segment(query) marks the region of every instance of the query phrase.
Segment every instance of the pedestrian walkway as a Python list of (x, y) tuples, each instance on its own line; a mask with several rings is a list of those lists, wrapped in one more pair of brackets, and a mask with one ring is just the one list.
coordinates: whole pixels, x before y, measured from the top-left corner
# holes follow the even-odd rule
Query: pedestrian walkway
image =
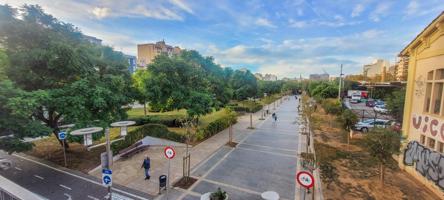
[[(163, 148), (165, 148), (160, 146), (158, 147), (151, 147), (143, 152), (135, 155), (130, 158), (116, 161), (113, 165), (113, 182), (154, 195), (158, 195), (159, 176), (167, 173), (168, 160), (164, 157)], [(196, 168), (199, 163), (202, 163), (228, 142), (228, 129), (227, 129), (219, 133), (193, 147), (190, 150), (191, 160), (190, 165), (191, 169)], [(185, 147), (182, 145), (174, 147), (176, 151), (176, 155), (174, 159), (171, 160), (171, 167), (170, 171), (171, 183), (173, 183), (181, 178), (183, 174), (182, 168), (183, 158), (185, 154)], [(249, 114), (238, 117), (238, 122), (233, 127), (233, 137), (234, 141), (241, 141), (253, 132), (255, 129), (247, 129), (250, 125), (250, 119)], [(142, 161), (147, 156), (149, 156), (151, 160), (151, 180), (144, 180), (144, 172), (141, 168)], [(256, 127), (265, 121), (259, 119), (262, 114), (262, 110), (253, 114), (253, 126)], [(97, 169), (89, 173), (97, 177), (101, 177), (101, 171)], [(273, 103), (272, 105), (263, 107), (270, 109), (271, 113), (275, 106)], [(279, 103), (276, 103), (276, 108), (277, 110), (279, 107)]]
[[(255, 131), (236, 141), (239, 143), (237, 147), (233, 148), (225, 146), (221, 148), (207, 160), (193, 169), (192, 176), (199, 180), (192, 187), (185, 191), (180, 189), (174, 194), (175, 199), (199, 199), (199, 195), (208, 192), (213, 192), (219, 187), (226, 191), (230, 196), (231, 199), (261, 199), (261, 193), (268, 191), (274, 191), (278, 193), (282, 199), (299, 199), (295, 180), (298, 152), (300, 146), (299, 141), (299, 116), (297, 112), (298, 101), (293, 98), (289, 98), (289, 100), (284, 101), (282, 105), (277, 108), (276, 112), (278, 119), (275, 126), (270, 116), (261, 123), (257, 124)], [(177, 193), (182, 193), (179, 197)]]

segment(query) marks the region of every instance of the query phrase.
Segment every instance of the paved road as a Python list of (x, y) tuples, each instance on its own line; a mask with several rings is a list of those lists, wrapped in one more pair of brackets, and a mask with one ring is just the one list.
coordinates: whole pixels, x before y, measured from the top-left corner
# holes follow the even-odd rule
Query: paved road
[(218, 150), (215, 154), (192, 171), (192, 176), (199, 179), (188, 191), (181, 191), (171, 195), (176, 199), (199, 199), (198, 196), (204, 193), (214, 191), (219, 187), (227, 191), (231, 199), (261, 199), (260, 193), (271, 190), (279, 193), (281, 199), (296, 199), (296, 187), (295, 178), (299, 138), (298, 127), (297, 101), (291, 96), (290, 101), (286, 101), (276, 109), (278, 120), (275, 126), (269, 116), (263, 123), (257, 125), (256, 130), (240, 141), (237, 147), (233, 148), (225, 146)]
[[(6, 170), (0, 170), (0, 175), (33, 192), (45, 198), (53, 200), (66, 200), (70, 199), (75, 200), (91, 200), (104, 199), (107, 194), (107, 189), (101, 185), (101, 182), (97, 178), (69, 170), (55, 167), (29, 158), (19, 154), (8, 155), (0, 152), (0, 157), (10, 159), (13, 163), (13, 167)], [(120, 199), (125, 200), (129, 199), (138, 200), (142, 200), (153, 199), (149, 195), (144, 193), (120, 186), (115, 185), (113, 189), (113, 199)]]

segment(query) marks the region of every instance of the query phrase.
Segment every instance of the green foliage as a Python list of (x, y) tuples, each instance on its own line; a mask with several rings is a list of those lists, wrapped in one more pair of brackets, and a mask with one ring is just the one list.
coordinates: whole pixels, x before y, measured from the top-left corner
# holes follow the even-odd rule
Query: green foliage
[(392, 158), (392, 154), (398, 154), (400, 150), (400, 146), (401, 136), (400, 134), (389, 129), (377, 128), (373, 128), (365, 137), (365, 143), (371, 156), (378, 160), (381, 164), (385, 164)]
[(283, 83), (281, 90), (283, 92), (287, 91), (291, 91), (292, 94), (296, 94), (298, 91), (303, 89), (303, 84), (299, 82), (293, 81), (287, 81)]
[(338, 119), (341, 123), (344, 129), (349, 130), (356, 124), (359, 120), (356, 114), (354, 114), (351, 110), (347, 109), (345, 109), (339, 117)]
[(258, 88), (258, 92), (257, 96), (258, 96), (262, 97), (266, 92), (268, 96), (269, 95), (276, 94), (281, 92), (284, 82), (282, 81), (268, 81), (258, 80), (257, 83)]
[(196, 138), (197, 140), (201, 140), (205, 138), (208, 138), (212, 136), (229, 127), (230, 124), (233, 124), (237, 122), (237, 117), (236, 113), (230, 110), (227, 110), (225, 115), (211, 122), (205, 127), (201, 129), (197, 130)]
[(333, 82), (320, 82), (316, 83), (310, 83), (310, 86), (308, 86), (313, 88), (311, 89), (310, 90), (310, 94), (312, 97), (323, 98), (336, 98), (338, 94), (338, 85)]
[(182, 125), (182, 120), (183, 122), (185, 120), (185, 116), (181, 115), (150, 115), (142, 117), (129, 119), (136, 122), (136, 125), (153, 124), (162, 124), (168, 127), (181, 127)]
[(386, 104), (388, 109), (390, 113), (397, 121), (402, 122), (404, 112), (405, 94), (405, 89), (401, 89), (403, 90), (399, 90), (393, 91), (391, 95), (386, 98), (385, 99)]
[(220, 189), (222, 188), (218, 188), (216, 192), (211, 193), (210, 198), (210, 200), (225, 200), (227, 197), (227, 193), (224, 191)]
[(329, 162), (322, 162), (320, 165), (321, 174), (321, 178), (323, 181), (327, 183), (327, 189), (330, 185), (330, 184), (338, 180), (339, 175), (338, 175), (336, 167), (334, 166)]
[(342, 106), (341, 102), (337, 99), (324, 99), (321, 104), (326, 113), (329, 114), (337, 115), (341, 114), (342, 110)]
[(174, 132), (170, 132), (165, 125), (159, 124), (146, 124), (134, 130), (129, 132), (125, 139), (123, 140), (112, 143), (111, 147), (112, 151), (116, 154), (120, 151), (132, 145), (147, 136), (157, 137), (158, 138), (162, 138), (178, 142), (184, 142), (185, 140), (184, 136), (181, 135)]
[[(127, 61), (121, 52), (115, 52), (112, 48), (90, 43), (80, 31), (70, 24), (62, 22), (47, 14), (39, 6), (25, 5), (20, 9), (20, 13), (8, 6), (0, 5), (0, 34), (2, 38), (0, 45), (4, 48), (9, 61), (7, 65), (2, 67), (2, 71), (11, 81), (17, 90), (26, 91), (18, 93), (13, 97), (8, 98), (8, 105), (11, 113), (21, 115), (38, 123), (43, 122), (56, 135), (59, 130), (58, 126), (62, 123), (74, 122), (78, 125), (86, 124), (94, 120), (109, 122), (125, 118), (127, 114), (122, 107), (131, 101), (131, 80), (126, 66)], [(16, 123), (16, 126), (26, 127), (27, 123)], [(45, 136), (48, 132), (37, 134)]]
[(255, 76), (248, 70), (236, 70), (232, 75), (229, 81), (230, 85), (230, 86), (233, 90), (233, 96), (235, 100), (244, 100), (248, 98), (248, 97), (252, 97), (256, 96), (258, 89), (257, 80)]

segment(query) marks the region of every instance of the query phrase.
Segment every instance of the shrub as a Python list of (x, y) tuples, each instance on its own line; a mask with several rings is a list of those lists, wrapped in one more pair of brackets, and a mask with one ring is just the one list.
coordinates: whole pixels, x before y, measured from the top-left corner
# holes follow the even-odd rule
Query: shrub
[(142, 117), (129, 119), (136, 122), (136, 125), (153, 124), (162, 124), (168, 127), (181, 127), (182, 124), (181, 123), (185, 118), (185, 116), (183, 115), (150, 115)]
[(125, 139), (112, 143), (111, 147), (112, 151), (116, 154), (123, 149), (124, 149), (132, 145), (146, 136), (150, 136), (160, 138), (162, 138), (178, 142), (182, 142), (186, 141), (184, 136), (174, 132), (170, 132), (165, 125), (161, 124), (146, 124), (134, 130), (129, 132)]
[(357, 123), (359, 119), (358, 118), (351, 110), (347, 109), (342, 112), (338, 119), (341, 123), (344, 129), (349, 130)]
[(218, 133), (229, 127), (230, 123), (233, 124), (237, 122), (237, 118), (235, 113), (231, 111), (228, 111), (227, 114), (222, 117), (211, 122), (205, 127), (197, 131), (196, 135), (196, 139), (199, 140), (210, 137), (213, 135)]
[(327, 114), (332, 114), (337, 115), (341, 113), (342, 111), (342, 105), (340, 101), (336, 99), (326, 99), (324, 100), (323, 100), (321, 105)]

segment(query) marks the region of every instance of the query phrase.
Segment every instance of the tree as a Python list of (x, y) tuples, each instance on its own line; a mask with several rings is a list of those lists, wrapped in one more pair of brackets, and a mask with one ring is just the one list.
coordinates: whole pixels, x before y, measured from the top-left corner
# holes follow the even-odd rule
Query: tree
[(342, 124), (343, 128), (344, 128), (348, 131), (359, 121), (358, 117), (352, 111), (348, 109), (345, 109), (341, 114), (339, 118), (339, 120)]
[[(93, 44), (87, 41), (79, 30), (70, 24), (64, 23), (45, 13), (39, 6), (25, 5), (21, 8), (20, 17), (17, 11), (8, 6), (0, 5), (0, 15), (7, 16), (0, 19), (0, 46), (4, 47), (9, 60), (9, 65), (4, 68), (5, 73), (17, 89), (25, 92), (20, 92), (14, 97), (8, 98), (8, 108), (13, 113), (20, 113), (37, 123), (44, 123), (57, 137), (60, 123), (70, 123), (75, 122), (78, 127), (95, 124), (97, 119), (102, 125), (114, 120), (125, 118), (126, 113), (122, 106), (128, 104), (131, 100), (129, 93), (131, 89), (130, 78), (126, 68), (126, 61), (122, 53), (113, 51), (112, 48)], [(25, 124), (16, 123), (24, 128)], [(16, 130), (14, 134), (20, 135)], [(29, 107), (23, 105), (33, 105)], [(65, 146), (69, 148), (67, 142)]]
[(161, 111), (165, 111), (177, 109), (187, 109), (187, 113), (189, 117), (197, 120), (199, 116), (211, 112), (211, 105), (213, 105), (214, 98), (210, 91), (209, 92), (208, 82), (205, 78), (204, 73), (200, 67), (192, 65), (179, 57), (175, 57), (171, 58), (166, 55), (160, 55), (155, 58), (152, 63), (148, 66), (147, 71), (151, 74), (145, 84), (150, 86), (147, 92), (147, 96), (150, 101), (150, 105), (160, 109)]
[(234, 71), (230, 79), (230, 86), (233, 90), (234, 94), (233, 95), (234, 99), (239, 100), (244, 100), (248, 98), (249, 97), (254, 97), (257, 93), (257, 87), (258, 89), (256, 77), (248, 70), (237, 70), (235, 71)]
[(369, 152), (371, 156), (378, 160), (380, 167), (380, 179), (381, 185), (384, 185), (385, 166), (392, 158), (392, 154), (399, 154), (401, 136), (397, 133), (388, 129), (375, 128), (365, 136), (365, 142), (367, 146)]
[(148, 96), (149, 85), (146, 84), (150, 76), (149, 72), (146, 70), (137, 70), (133, 76), (132, 77), (133, 83), (133, 87), (135, 90), (135, 99), (136, 99), (140, 102), (138, 103), (143, 103), (144, 107), (144, 114), (146, 117), (147, 113), (146, 103), (149, 101)]
[(390, 95), (386, 98), (385, 99), (387, 107), (390, 113), (397, 121), (402, 122), (404, 110), (405, 96), (405, 89), (403, 89), (399, 90), (393, 91), (391, 95)]

